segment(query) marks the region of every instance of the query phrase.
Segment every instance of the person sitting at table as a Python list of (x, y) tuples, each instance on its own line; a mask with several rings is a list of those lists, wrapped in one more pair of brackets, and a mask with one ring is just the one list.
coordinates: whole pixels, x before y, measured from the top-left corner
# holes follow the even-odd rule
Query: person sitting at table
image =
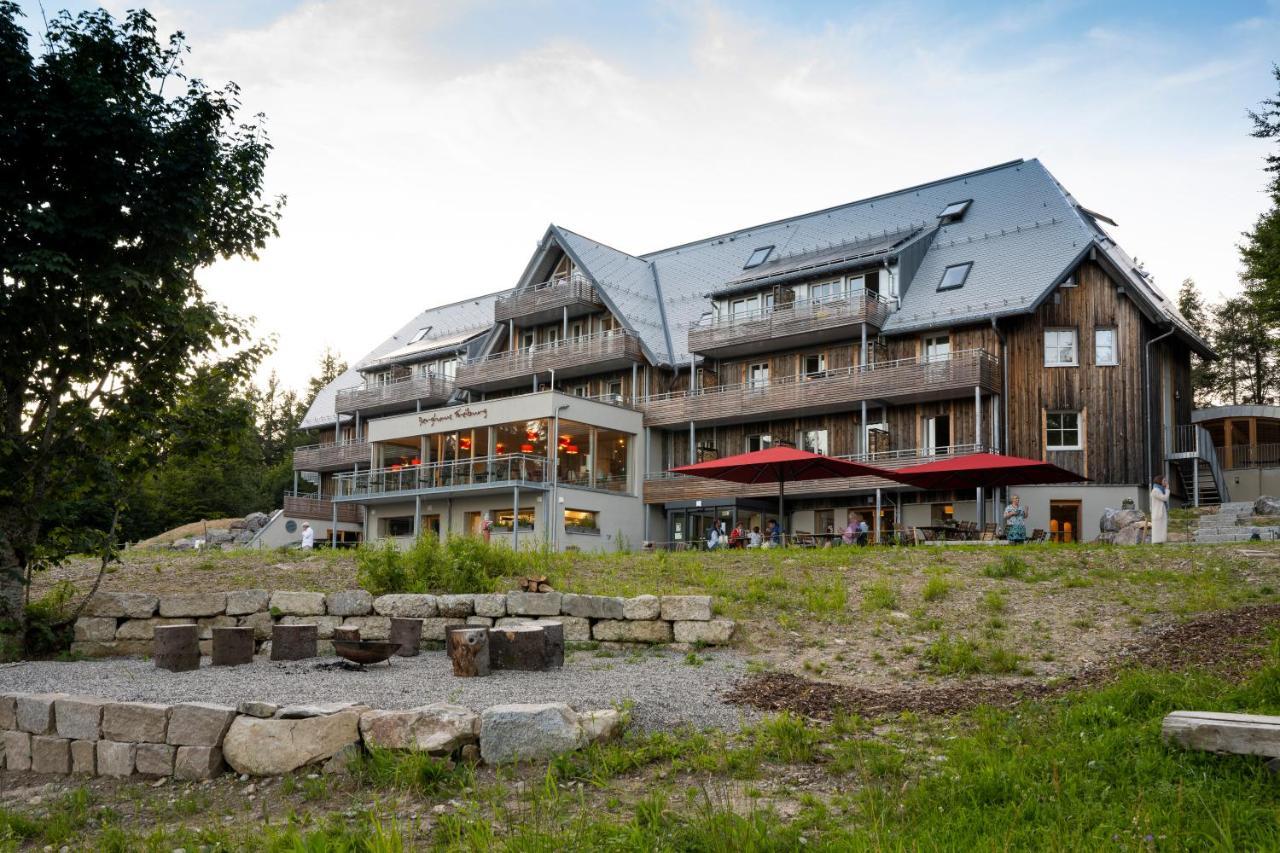
[(738, 522), (730, 533), (729, 548), (742, 548), (745, 544), (744, 538), (745, 532), (740, 522)]
[(857, 519), (860, 517), (855, 513), (850, 513), (847, 522), (846, 526), (842, 532), (841, 537), (843, 544), (848, 545), (852, 545), (856, 542), (858, 534), (858, 526)]
[(758, 548), (762, 547), (762, 537), (760, 529), (757, 525), (751, 531), (748, 535), (748, 542), (746, 546), (748, 548)]
[(858, 527), (857, 544), (861, 546), (866, 546), (869, 541), (869, 535), (870, 529), (866, 519), (859, 515), (858, 518)]
[(770, 520), (766, 525), (765, 538), (763, 545), (766, 548), (776, 548), (781, 546), (781, 527), (779, 523), (774, 520)]

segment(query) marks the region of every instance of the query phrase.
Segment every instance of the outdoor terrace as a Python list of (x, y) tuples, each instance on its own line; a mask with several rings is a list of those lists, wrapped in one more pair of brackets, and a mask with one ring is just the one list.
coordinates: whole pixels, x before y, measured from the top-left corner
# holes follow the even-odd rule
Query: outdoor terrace
[(375, 414), (392, 410), (420, 400), (425, 405), (438, 405), (446, 403), (453, 393), (456, 384), (451, 378), (433, 374), (411, 375), (385, 382), (366, 382), (360, 385), (338, 391), (336, 397), (336, 410), (340, 413), (359, 411), (369, 414)]
[[(285, 492), (283, 499), (283, 512), (287, 516), (328, 521), (333, 521), (335, 504), (328, 495), (304, 494)], [(361, 508), (355, 504), (336, 503), (337, 521), (356, 524), (362, 523), (363, 519)]]
[(703, 426), (749, 421), (777, 415), (800, 416), (837, 411), (864, 400), (901, 403), (920, 402), (963, 396), (979, 386), (986, 392), (1000, 391), (1000, 360), (981, 349), (956, 352), (942, 359), (918, 357), (771, 379), (766, 382), (750, 382), (649, 396), (641, 402), (647, 426), (673, 425), (694, 421)]
[(517, 486), (541, 487), (550, 481), (550, 467), (546, 456), (525, 454), (511, 454), (488, 458), (470, 459), (418, 465), (395, 466), (339, 475), (334, 478), (336, 501), (391, 499), (427, 494), (505, 490)]
[[(653, 504), (671, 502), (721, 498), (731, 495), (735, 497), (755, 497), (776, 499), (779, 485), (774, 481), (749, 485), (668, 472), (649, 473), (644, 480), (643, 502)], [(967, 444), (938, 448), (931, 451), (924, 449), (904, 449), (877, 453), (844, 455), (835, 457), (888, 469), (893, 469), (933, 461), (943, 456), (964, 456), (987, 451), (982, 445)], [(791, 482), (787, 484), (787, 492), (796, 496), (806, 496), (864, 491), (877, 488), (902, 489), (902, 483), (873, 476)]]
[(793, 302), (752, 311), (716, 315), (705, 318), (689, 330), (689, 350), (721, 358), (753, 354), (792, 347), (826, 342), (847, 338), (864, 322), (878, 329), (889, 315), (889, 302), (873, 292), (860, 289), (841, 295)]
[(520, 350), (500, 352), (459, 364), (456, 383), (461, 387), (482, 391), (526, 386), (534, 375), (555, 372), (557, 380), (627, 368), (644, 359), (638, 336), (626, 330), (614, 330), (595, 334), (577, 337)]
[(499, 297), (496, 301), (494, 313), (496, 322), (514, 321), (532, 325), (558, 320), (565, 316), (572, 317), (595, 312), (602, 307), (602, 303), (590, 281), (584, 276), (576, 274), (532, 285)]
[(294, 470), (320, 472), (347, 469), (362, 463), (367, 465), (370, 459), (370, 450), (368, 442), (362, 438), (353, 440), (315, 444), (298, 447), (294, 449), (293, 464)]

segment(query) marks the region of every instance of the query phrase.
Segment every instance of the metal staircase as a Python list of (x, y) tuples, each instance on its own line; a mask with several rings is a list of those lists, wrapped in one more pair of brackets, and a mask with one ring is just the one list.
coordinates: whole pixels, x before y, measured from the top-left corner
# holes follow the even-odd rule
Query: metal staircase
[(1176, 427), (1172, 452), (1166, 453), (1166, 459), (1177, 471), (1183, 485), (1183, 490), (1195, 507), (1223, 504), (1231, 500), (1211, 437), (1204, 427), (1196, 425)]

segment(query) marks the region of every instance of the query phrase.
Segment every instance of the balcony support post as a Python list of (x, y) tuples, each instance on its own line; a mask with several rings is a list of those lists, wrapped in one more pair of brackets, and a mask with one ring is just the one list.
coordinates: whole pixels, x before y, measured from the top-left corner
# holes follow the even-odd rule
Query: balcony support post
[[(980, 453), (983, 447), (982, 430), (982, 406), (981, 385), (975, 385), (974, 392), (975, 416), (975, 449)], [(977, 487), (975, 496), (976, 504), (976, 519), (979, 529), (985, 525), (986, 512), (983, 488)]]
[(331, 497), (331, 507), (332, 511), (331, 526), (331, 548), (336, 549), (337, 541), (337, 524), (338, 508), (337, 501)]
[(1196, 428), (1195, 437), (1195, 457), (1193, 461), (1193, 503), (1194, 507), (1199, 508), (1200, 504), (1199, 474), (1200, 456), (1200, 439), (1199, 430)]
[(414, 523), (413, 528), (415, 541), (421, 538), (421, 495), (416, 495), (414, 505)]
[(868, 345), (867, 338), (867, 325), (865, 321), (861, 323), (860, 367), (865, 368), (867, 361), (867, 349)]
[(882, 490), (878, 487), (875, 491), (874, 533), (874, 540), (876, 544), (881, 544), (881, 518)]
[(868, 445), (869, 432), (867, 422), (867, 403), (864, 398), (861, 402), (860, 421), (860, 425), (861, 439), (859, 443), (861, 452), (865, 458), (870, 459), (870, 449)]
[(567, 340), (568, 317), (567, 312), (567, 305), (562, 307), (562, 331), (561, 340)]
[(512, 547), (513, 551), (518, 550), (519, 538), (519, 485), (513, 485), (513, 506), (512, 533)]
[(638, 370), (638, 362), (632, 362), (632, 370), (630, 394), (631, 403), (634, 407), (638, 398), (636, 393)]
[(298, 493), (298, 488), (299, 472), (295, 469), (293, 472), (293, 493), (296, 494)]
[(694, 464), (697, 462), (696, 453), (696, 441), (695, 424), (693, 420), (689, 421), (689, 453), (688, 464)]

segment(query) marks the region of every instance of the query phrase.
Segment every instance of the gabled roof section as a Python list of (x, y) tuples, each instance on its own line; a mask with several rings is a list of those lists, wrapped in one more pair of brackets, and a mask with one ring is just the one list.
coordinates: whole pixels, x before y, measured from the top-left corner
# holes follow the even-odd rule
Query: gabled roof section
[(780, 256), (754, 267), (750, 267), (746, 272), (729, 281), (726, 286), (713, 291), (711, 295), (716, 296), (807, 277), (838, 273), (851, 269), (871, 265), (888, 256), (923, 230), (920, 226), (911, 226), (904, 229), (843, 240), (836, 245)]
[(338, 390), (359, 385), (362, 380), (359, 370), (373, 365), (397, 352), (408, 348), (414, 336), (424, 327), (431, 327), (430, 333), (423, 339), (412, 344), (413, 348), (421, 347), (424, 352), (444, 350), (469, 341), (492, 327), (494, 304), (498, 294), (494, 293), (424, 310), (318, 393), (298, 426), (303, 430), (333, 425), (338, 420), (335, 411), (335, 397)]

